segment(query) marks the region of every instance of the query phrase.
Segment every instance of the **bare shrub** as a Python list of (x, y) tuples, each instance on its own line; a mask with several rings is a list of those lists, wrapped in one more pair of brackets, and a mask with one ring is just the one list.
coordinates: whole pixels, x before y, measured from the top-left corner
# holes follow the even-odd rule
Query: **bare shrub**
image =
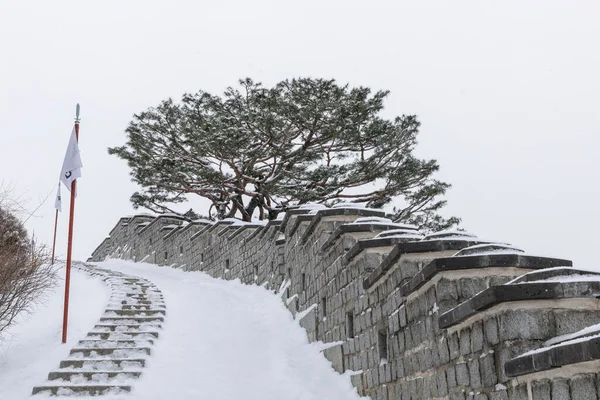
[(36, 243), (34, 239), (29, 237), (25, 228), (7, 201), (0, 196), (0, 333), (10, 326), (18, 315), (30, 311), (32, 306), (42, 299), (45, 291), (56, 284), (56, 269), (48, 263), (48, 253), (44, 247)]

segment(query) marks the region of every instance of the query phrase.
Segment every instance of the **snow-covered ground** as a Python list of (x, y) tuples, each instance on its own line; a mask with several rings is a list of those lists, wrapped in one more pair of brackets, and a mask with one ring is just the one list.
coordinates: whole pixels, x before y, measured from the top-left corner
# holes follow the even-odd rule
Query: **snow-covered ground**
[(0, 400), (18, 400), (28, 398), (34, 386), (43, 382), (51, 370), (58, 368), (59, 362), (67, 356), (71, 348), (95, 325), (106, 306), (109, 296), (108, 288), (103, 282), (73, 269), (71, 275), (70, 305), (67, 344), (61, 344), (64, 292), (64, 267), (59, 272), (59, 285), (45, 293), (43, 303), (38, 304), (31, 315), (22, 315), (18, 322), (0, 336)]
[[(134, 381), (132, 393), (126, 399), (153, 399), (270, 400), (350, 400), (359, 398), (351, 385), (349, 376), (336, 373), (320, 352), (323, 345), (308, 343), (305, 332), (293, 318), (277, 295), (261, 287), (243, 285), (238, 282), (215, 279), (198, 272), (189, 272), (147, 264), (114, 260), (102, 263), (104, 267), (147, 278), (157, 285), (164, 295), (168, 316), (140, 380)], [(56, 368), (77, 339), (81, 339), (100, 317), (109, 295), (101, 281), (73, 272), (70, 339), (71, 345), (60, 346), (60, 308), (62, 300), (62, 286), (55, 291), (46, 305), (39, 307), (29, 320), (18, 324), (11, 331), (13, 337), (11, 343), (0, 347), (0, 399), (22, 399), (28, 396), (33, 386), (42, 382), (49, 371)]]

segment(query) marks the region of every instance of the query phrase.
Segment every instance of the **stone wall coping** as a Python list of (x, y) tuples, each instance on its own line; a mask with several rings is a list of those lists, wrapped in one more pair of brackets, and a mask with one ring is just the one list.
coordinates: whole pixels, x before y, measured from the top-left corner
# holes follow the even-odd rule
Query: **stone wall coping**
[(365, 290), (374, 286), (393, 267), (396, 262), (403, 254), (416, 253), (439, 252), (449, 250), (458, 250), (479, 243), (466, 240), (443, 240), (414, 241), (410, 242), (397, 243), (392, 250), (384, 259), (381, 263), (363, 282), (363, 287)]
[(254, 239), (258, 237), (262, 237), (266, 231), (270, 228), (268, 224), (265, 226), (259, 227), (253, 231), (250, 235), (245, 238), (245, 243), (247, 243)]
[(206, 232), (207, 232), (214, 227), (214, 223), (213, 225), (206, 225), (199, 230), (199, 231), (195, 233), (190, 237), (190, 241), (192, 241), (204, 234)]
[(282, 220), (270, 220), (265, 226), (264, 224), (265, 229), (261, 231), (260, 232), (260, 236), (258, 237), (262, 238), (271, 228), (276, 227), (277, 230), (279, 230), (282, 223)]
[(109, 233), (109, 237), (110, 236), (114, 233), (116, 229), (120, 227), (123, 222), (124, 221), (129, 222), (131, 218), (129, 217), (121, 217), (116, 224), (111, 230)]
[(171, 227), (167, 226), (160, 229), (161, 231), (164, 230), (170, 230), (163, 236), (163, 240), (167, 239), (172, 236), (176, 233), (181, 233), (186, 226), (187, 228), (187, 224), (185, 227), (180, 225), (179, 226), (173, 227)]
[(111, 239), (110, 235), (109, 237), (106, 237), (94, 250), (91, 255), (93, 257), (94, 255), (106, 242), (111, 240)]
[(234, 220), (224, 219), (226, 220), (220, 220), (216, 222), (212, 225), (208, 227), (207, 232), (212, 232), (218, 228), (218, 227), (222, 227), (224, 225), (228, 225), (233, 224)]
[(247, 224), (229, 224), (231, 225), (224, 226), (223, 229), (222, 229), (217, 232), (217, 236), (221, 237), (231, 230), (235, 229), (236, 230), (246, 225)]
[(572, 261), (563, 260), (569, 264), (561, 264), (554, 266), (538, 271), (534, 271), (520, 276), (509, 283), (513, 284), (535, 281), (544, 280), (551, 278), (560, 276), (583, 275), (595, 275), (596, 273), (585, 270), (577, 269), (572, 267)]
[(231, 241), (243, 232), (248, 229), (253, 229), (255, 230), (259, 228), (265, 226), (262, 224), (250, 223), (248, 224), (240, 226), (235, 232), (234, 232), (229, 236), (227, 238), (228, 241)]
[(572, 364), (580, 363), (600, 359), (600, 337), (593, 337), (572, 343), (541, 349), (532, 353), (517, 357), (507, 361), (504, 365), (504, 369), (507, 376), (512, 378), (518, 376), (552, 369)]
[(147, 221), (151, 221), (156, 218), (156, 216), (148, 214), (138, 214), (131, 216), (129, 222), (131, 224), (135, 222), (133, 221), (140, 220)]
[(312, 209), (295, 208), (293, 209), (288, 209), (285, 213), (284, 217), (281, 221), (281, 231), (285, 230), (287, 224), (292, 216), (302, 214), (308, 214), (311, 210)]
[(187, 230), (192, 228), (190, 227), (203, 226), (212, 226), (212, 224), (200, 220), (196, 220), (191, 222), (184, 227), (183, 228), (181, 231), (181, 233), (185, 232)]
[(343, 265), (347, 264), (350, 262), (363, 251), (370, 248), (381, 247), (386, 247), (396, 245), (394, 244), (403, 242), (407, 241), (397, 237), (382, 238), (362, 239), (353, 245), (343, 256)]
[(384, 211), (372, 209), (354, 208), (334, 208), (332, 209), (323, 209), (319, 210), (315, 213), (315, 217), (309, 225), (303, 235), (300, 239), (300, 244), (304, 244), (312, 234), (317, 225), (319, 224), (322, 218), (338, 216), (377, 216), (382, 217), (386, 216)]
[(325, 251), (329, 247), (335, 243), (341, 236), (347, 233), (362, 232), (371, 232), (384, 231), (395, 228), (395, 225), (390, 225), (392, 224), (372, 222), (374, 223), (348, 224), (344, 224), (339, 226), (321, 247), (320, 251)]
[(312, 221), (315, 216), (314, 214), (297, 214), (295, 218), (294, 223), (290, 229), (289, 236), (290, 237), (292, 237), (302, 223)]
[(446, 329), (480, 312), (490, 308), (500, 303), (517, 301), (538, 300), (548, 300), (570, 298), (600, 297), (600, 281), (587, 281), (583, 282), (543, 282), (527, 283), (492, 286), (484, 290), (473, 297), (450, 310), (440, 316), (438, 321), (440, 329)]
[(527, 352), (508, 361), (504, 364), (505, 372), (508, 377), (514, 377), (539, 372), (572, 364), (577, 364), (600, 359), (600, 336), (598, 332), (592, 330), (582, 335), (567, 339), (561, 341), (541, 348)]
[(145, 221), (140, 223), (139, 223), (134, 227), (134, 231), (136, 234), (140, 234), (143, 229), (150, 224), (151, 221)]
[(559, 266), (571, 266), (572, 262), (568, 260), (517, 254), (489, 254), (487, 255), (481, 255), (439, 258), (436, 259), (427, 264), (422, 270), (406, 283), (400, 286), (400, 291), (403, 296), (407, 296), (411, 293), (417, 290), (439, 273), (444, 271), (494, 267), (513, 267), (527, 269), (538, 269), (549, 268)]
[(154, 224), (163, 219), (171, 219), (183, 221), (189, 221), (187, 218), (179, 216), (175, 214), (168, 214), (166, 215), (160, 215), (156, 217), (147, 225), (141, 229), (138, 233), (140, 234)]

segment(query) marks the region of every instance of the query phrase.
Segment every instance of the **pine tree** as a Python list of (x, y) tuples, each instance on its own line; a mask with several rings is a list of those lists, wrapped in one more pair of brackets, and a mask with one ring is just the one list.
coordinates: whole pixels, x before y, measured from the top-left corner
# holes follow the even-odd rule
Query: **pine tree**
[(125, 146), (109, 148), (109, 153), (128, 161), (132, 178), (142, 189), (131, 196), (134, 207), (144, 207), (157, 212), (171, 211), (169, 204), (186, 201), (186, 195), (197, 195), (211, 200), (210, 214), (219, 218), (236, 217), (249, 222), (253, 217), (271, 219), (291, 205), (317, 202), (331, 205), (340, 201), (360, 203), (368, 207), (380, 208), (391, 203), (404, 205), (394, 209), (397, 218), (403, 222), (416, 223), (425, 229), (441, 229), (457, 223), (457, 218), (444, 219), (437, 213), (446, 202), (438, 199), (451, 185), (431, 178), (439, 167), (435, 160), (420, 160), (413, 155), (420, 123), (414, 115), (403, 115), (390, 120), (379, 117), (387, 91), (372, 92), (369, 88), (339, 85), (333, 80), (304, 78), (282, 81), (270, 89), (249, 79), (241, 80), (238, 88), (228, 88), (221, 97), (202, 91), (192, 94), (185, 94), (179, 103), (169, 99), (134, 116), (127, 129), (128, 141)]

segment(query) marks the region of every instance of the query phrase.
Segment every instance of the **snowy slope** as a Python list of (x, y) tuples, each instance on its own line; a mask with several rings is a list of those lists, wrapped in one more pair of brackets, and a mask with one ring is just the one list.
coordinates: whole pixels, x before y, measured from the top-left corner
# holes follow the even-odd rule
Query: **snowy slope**
[(162, 290), (167, 308), (167, 316), (162, 333), (149, 360), (149, 366), (134, 387), (134, 399), (192, 399), (231, 400), (235, 399), (256, 400), (347, 400), (359, 398), (350, 383), (349, 377), (340, 375), (333, 370), (316, 345), (308, 343), (305, 332), (293, 318), (278, 296), (260, 287), (244, 285), (238, 282), (214, 279), (200, 272), (188, 272), (146, 264), (112, 260), (101, 266), (150, 279)]
[[(147, 278), (161, 288), (167, 308), (167, 314), (163, 329), (140, 379), (134, 382), (131, 395), (115, 397), (103, 396), (102, 399), (175, 399), (180, 400), (205, 398), (213, 400), (333, 400), (360, 399), (351, 386), (349, 377), (337, 374), (319, 351), (319, 345), (308, 343), (305, 332), (293, 318), (277, 295), (260, 287), (243, 285), (239, 282), (214, 279), (200, 272), (188, 272), (146, 264), (113, 260), (100, 264), (104, 267)], [(29, 321), (19, 324), (13, 331), (20, 335), (8, 346), (0, 348), (0, 399), (26, 399), (33, 386), (44, 380), (46, 374), (57, 367), (59, 360), (66, 355), (76, 340), (84, 336), (99, 318), (108, 299), (103, 283), (74, 272), (73, 293), (87, 294), (86, 301), (73, 301), (71, 311), (71, 346), (60, 346), (60, 307), (62, 300), (62, 287), (53, 293), (47, 306), (39, 308)], [(9, 346), (7, 358), (3, 356)]]
[(57, 368), (61, 359), (66, 357), (72, 347), (93, 327), (104, 310), (109, 296), (107, 288), (103, 282), (72, 269), (68, 337), (67, 345), (61, 344), (64, 285), (64, 267), (59, 272), (60, 281), (58, 286), (46, 293), (44, 302), (38, 305), (31, 315), (22, 316), (18, 323), (2, 334), (0, 341), (0, 400), (16, 400), (28, 398), (31, 393), (33, 386), (45, 380), (49, 371)]

